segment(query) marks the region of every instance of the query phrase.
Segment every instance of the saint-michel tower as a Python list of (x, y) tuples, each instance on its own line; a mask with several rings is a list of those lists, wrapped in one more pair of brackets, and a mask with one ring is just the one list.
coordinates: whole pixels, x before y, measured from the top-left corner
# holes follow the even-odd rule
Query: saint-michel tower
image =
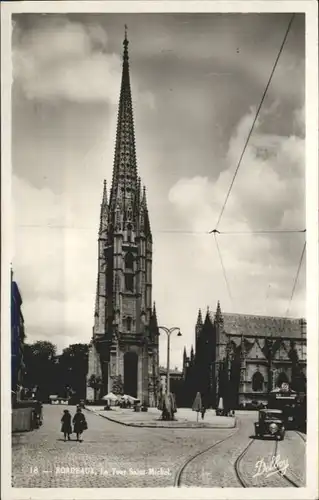
[[(152, 302), (152, 237), (145, 189), (138, 174), (135, 146), (135, 139), (129, 69), (128, 40), (125, 32), (121, 88), (120, 95), (112, 182), (110, 192), (108, 197), (106, 180), (104, 181), (98, 238), (98, 270), (93, 333), (89, 354), (88, 383), (93, 376), (102, 378), (102, 395), (115, 389), (118, 384), (123, 384), (124, 393), (139, 398), (141, 402), (153, 406), (156, 402), (156, 395), (158, 380), (158, 342), (159, 334), (155, 306)], [(93, 390), (88, 388), (88, 395)]]

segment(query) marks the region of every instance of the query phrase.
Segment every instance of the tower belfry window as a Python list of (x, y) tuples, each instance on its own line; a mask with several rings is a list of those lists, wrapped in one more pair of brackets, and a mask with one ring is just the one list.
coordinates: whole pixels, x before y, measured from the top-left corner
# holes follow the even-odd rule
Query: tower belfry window
[(125, 288), (128, 292), (129, 291), (133, 292), (133, 275), (131, 274), (126, 274), (125, 277)]
[(128, 269), (133, 269), (134, 262), (134, 258), (132, 254), (130, 252), (125, 255), (125, 268)]
[(126, 319), (126, 323), (127, 331), (131, 331), (132, 322), (132, 318), (131, 317), (127, 317)]

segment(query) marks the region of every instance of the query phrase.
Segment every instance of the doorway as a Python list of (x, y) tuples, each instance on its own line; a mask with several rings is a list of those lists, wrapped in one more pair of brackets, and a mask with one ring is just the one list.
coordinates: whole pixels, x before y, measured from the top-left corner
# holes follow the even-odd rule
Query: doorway
[(138, 370), (138, 355), (134, 352), (128, 352), (124, 354), (124, 393), (133, 397), (137, 397)]

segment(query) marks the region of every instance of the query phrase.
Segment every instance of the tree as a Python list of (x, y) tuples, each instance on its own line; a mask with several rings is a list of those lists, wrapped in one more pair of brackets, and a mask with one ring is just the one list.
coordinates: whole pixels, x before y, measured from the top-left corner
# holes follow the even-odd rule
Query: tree
[(63, 387), (69, 385), (79, 398), (85, 398), (86, 388), (86, 377), (88, 369), (88, 356), (89, 348), (88, 344), (83, 344), (79, 343), (77, 344), (73, 344), (63, 350), (63, 352), (59, 360), (60, 370), (60, 374), (63, 378)]
[(56, 351), (57, 349), (55, 345), (48, 341), (36, 341), (36, 342), (30, 345), (33, 355), (40, 358), (44, 360), (52, 360), (56, 355)]
[(112, 377), (112, 392), (116, 395), (123, 395), (124, 393), (124, 386), (123, 384), (121, 375), (116, 376)]
[(56, 350), (56, 346), (50, 342), (46, 341), (38, 341), (32, 344), (25, 344), (24, 349), (25, 377), (25, 387), (32, 389), (38, 386), (37, 396), (39, 399), (46, 400), (50, 393), (54, 392), (56, 387), (57, 374), (55, 360)]
[(94, 392), (94, 399), (95, 401), (98, 399), (97, 396), (97, 391), (99, 391), (101, 390), (103, 386), (103, 382), (101, 377), (96, 375), (92, 374), (89, 379), (87, 385), (92, 388), (93, 388)]

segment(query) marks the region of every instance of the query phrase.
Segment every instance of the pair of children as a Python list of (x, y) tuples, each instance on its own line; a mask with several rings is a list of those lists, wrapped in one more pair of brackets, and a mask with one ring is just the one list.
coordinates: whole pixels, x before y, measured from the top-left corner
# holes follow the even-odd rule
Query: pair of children
[[(76, 434), (77, 438), (76, 440), (82, 442), (83, 439), (79, 439), (82, 435), (83, 431), (87, 429), (87, 423), (84, 415), (81, 410), (81, 408), (77, 408), (77, 410), (73, 418), (73, 422), (74, 428), (73, 432)], [(62, 424), (61, 431), (64, 435), (64, 441), (71, 439), (70, 435), (72, 434), (72, 427), (71, 423), (72, 417), (68, 410), (64, 410), (64, 413), (61, 420)]]

